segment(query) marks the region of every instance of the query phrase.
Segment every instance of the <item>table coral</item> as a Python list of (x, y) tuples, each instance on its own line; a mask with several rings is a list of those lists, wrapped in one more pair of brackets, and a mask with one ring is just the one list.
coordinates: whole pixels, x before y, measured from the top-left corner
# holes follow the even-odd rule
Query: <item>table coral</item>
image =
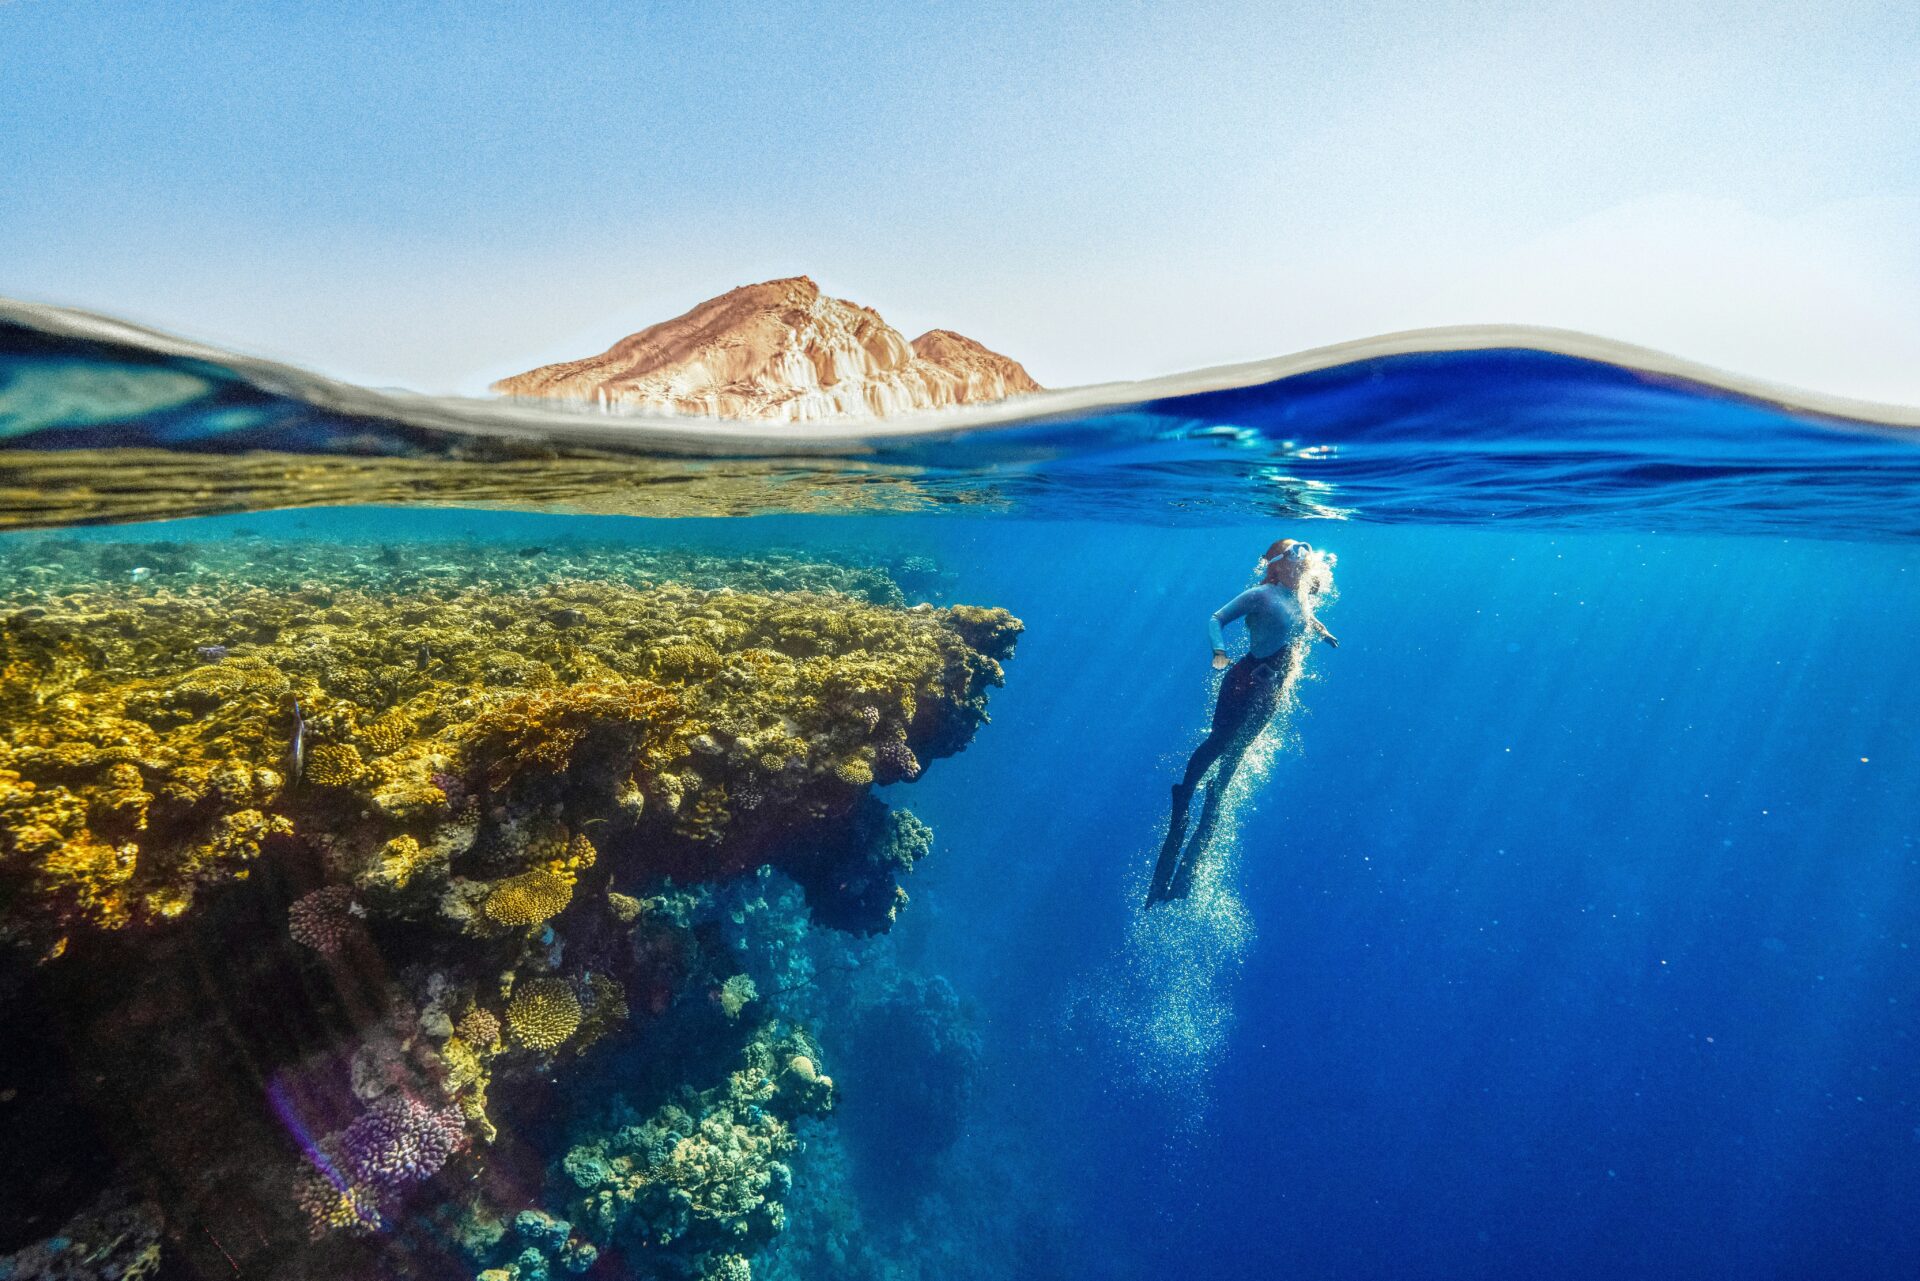
[(496, 882), (484, 901), (483, 911), (488, 920), (500, 926), (527, 926), (541, 923), (559, 914), (572, 901), (573, 878), (546, 868), (537, 869)]

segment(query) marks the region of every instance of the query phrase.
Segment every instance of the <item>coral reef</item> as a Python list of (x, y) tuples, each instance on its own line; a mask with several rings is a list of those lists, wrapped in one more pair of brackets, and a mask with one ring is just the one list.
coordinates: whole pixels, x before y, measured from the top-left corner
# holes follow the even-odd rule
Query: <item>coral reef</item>
[[(403, 595), (311, 582), (291, 594), (202, 574), (186, 592), (144, 581), (28, 594), (35, 603), (0, 611), (0, 893), (0, 933), (57, 950), (67, 935), (177, 918), (205, 887), (244, 878), (274, 840), (326, 847), (336, 880), (378, 895), (437, 901), (462, 922), (509, 928), (535, 927), (566, 909), (583, 858), (565, 847), (593, 822), (627, 866), (694, 880), (739, 873), (762, 861), (818, 863), (832, 830), (860, 812), (882, 746), (889, 778), (911, 775), (924, 760), (961, 749), (978, 726), (1019, 627), (1003, 610), (886, 608), (843, 596), (562, 580), (533, 591), (474, 586)], [(861, 902), (828, 909), (884, 927), (888, 887), (866, 885)], [(862, 852), (864, 881), (912, 860)], [(573, 830), (544, 830), (535, 813), (560, 807)], [(837, 878), (801, 876), (815, 893), (835, 893)], [(221, 637), (219, 659), (202, 661), (206, 637)], [(484, 895), (445, 890), (484, 878)]]
[(162, 1259), (160, 1209), (152, 1203), (136, 1201), (123, 1193), (111, 1191), (63, 1225), (58, 1233), (0, 1258), (0, 1281), (134, 1281), (159, 1275)]
[(907, 898), (901, 883), (933, 846), (927, 825), (870, 794), (969, 743), (1020, 627), (1002, 611), (913, 606), (876, 570), (777, 559), (743, 563), (730, 583), (714, 557), (593, 551), (596, 574), (555, 573), (561, 552), (445, 551), (446, 567), (364, 548), (161, 547), (34, 539), (40, 558), (0, 594), (0, 1015), (23, 1026), (60, 1004), (92, 1109), (141, 1135), (169, 1244), (191, 1273), (239, 1269), (295, 1279), (384, 1274), (402, 1242), (422, 1275), (749, 1277), (789, 1220), (807, 1128), (825, 1125), (850, 1078), (815, 1025), (855, 1026), (853, 1007), (822, 992), (822, 973), (870, 975), (847, 949), (876, 949)]
[(800, 1058), (811, 1063), (820, 1050), (803, 1031), (773, 1022), (759, 1028), (744, 1049), (740, 1067), (721, 1084), (702, 1091), (686, 1090), (641, 1120), (622, 1102), (611, 1111), (612, 1128), (600, 1137), (569, 1149), (560, 1166), (577, 1190), (573, 1221), (601, 1251), (618, 1245), (671, 1253), (694, 1260), (705, 1276), (729, 1258), (741, 1259), (774, 1237), (786, 1224), (782, 1199), (792, 1186), (792, 1171), (786, 1159), (799, 1145), (792, 1128), (799, 1117), (823, 1115), (832, 1108), (832, 1082), (816, 1073), (805, 1077), (782, 1066)]

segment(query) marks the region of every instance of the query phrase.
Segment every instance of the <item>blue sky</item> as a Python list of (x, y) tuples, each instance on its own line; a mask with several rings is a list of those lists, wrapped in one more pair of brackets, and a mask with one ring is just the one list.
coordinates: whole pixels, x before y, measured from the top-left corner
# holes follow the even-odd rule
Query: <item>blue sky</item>
[(1909, 5), (1465, 4), (875, 5), (288, 3), (0, 1), (0, 293), (93, 308), (375, 384), (467, 391), (538, 361), (583, 354), (736, 284), (804, 271), (908, 331), (951, 326), (1018, 357), (1049, 385), (1153, 374), (1425, 324), (1519, 320), (1585, 328), (1785, 381), (1870, 396), (1920, 401), (1920, 24)]

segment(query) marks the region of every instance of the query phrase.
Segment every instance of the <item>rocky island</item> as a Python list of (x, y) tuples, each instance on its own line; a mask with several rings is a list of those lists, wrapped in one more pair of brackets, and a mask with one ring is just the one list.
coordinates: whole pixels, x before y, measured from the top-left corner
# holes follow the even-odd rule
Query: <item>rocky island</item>
[(824, 296), (815, 282), (803, 276), (740, 287), (623, 339), (598, 356), (540, 367), (493, 383), (492, 390), (511, 397), (546, 398), (595, 405), (611, 411), (684, 414), (800, 423), (840, 417), (878, 417), (992, 401), (1042, 390), (1019, 363), (955, 332), (934, 329), (910, 342), (869, 307)]

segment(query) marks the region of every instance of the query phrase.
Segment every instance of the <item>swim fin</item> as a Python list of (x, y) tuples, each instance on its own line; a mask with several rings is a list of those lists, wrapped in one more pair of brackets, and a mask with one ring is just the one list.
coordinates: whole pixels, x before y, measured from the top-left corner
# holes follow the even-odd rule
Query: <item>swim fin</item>
[(1217, 781), (1208, 787), (1198, 824), (1191, 840), (1187, 844), (1184, 858), (1179, 861), (1177, 871), (1162, 898), (1167, 901), (1187, 898), (1191, 892), (1195, 866), (1205, 854), (1218, 821), (1225, 788)]
[(1149, 908), (1172, 897), (1171, 888), (1178, 870), (1178, 864), (1188, 824), (1192, 788), (1177, 783), (1172, 786), (1171, 809), (1168, 833), (1160, 853), (1144, 905)]

